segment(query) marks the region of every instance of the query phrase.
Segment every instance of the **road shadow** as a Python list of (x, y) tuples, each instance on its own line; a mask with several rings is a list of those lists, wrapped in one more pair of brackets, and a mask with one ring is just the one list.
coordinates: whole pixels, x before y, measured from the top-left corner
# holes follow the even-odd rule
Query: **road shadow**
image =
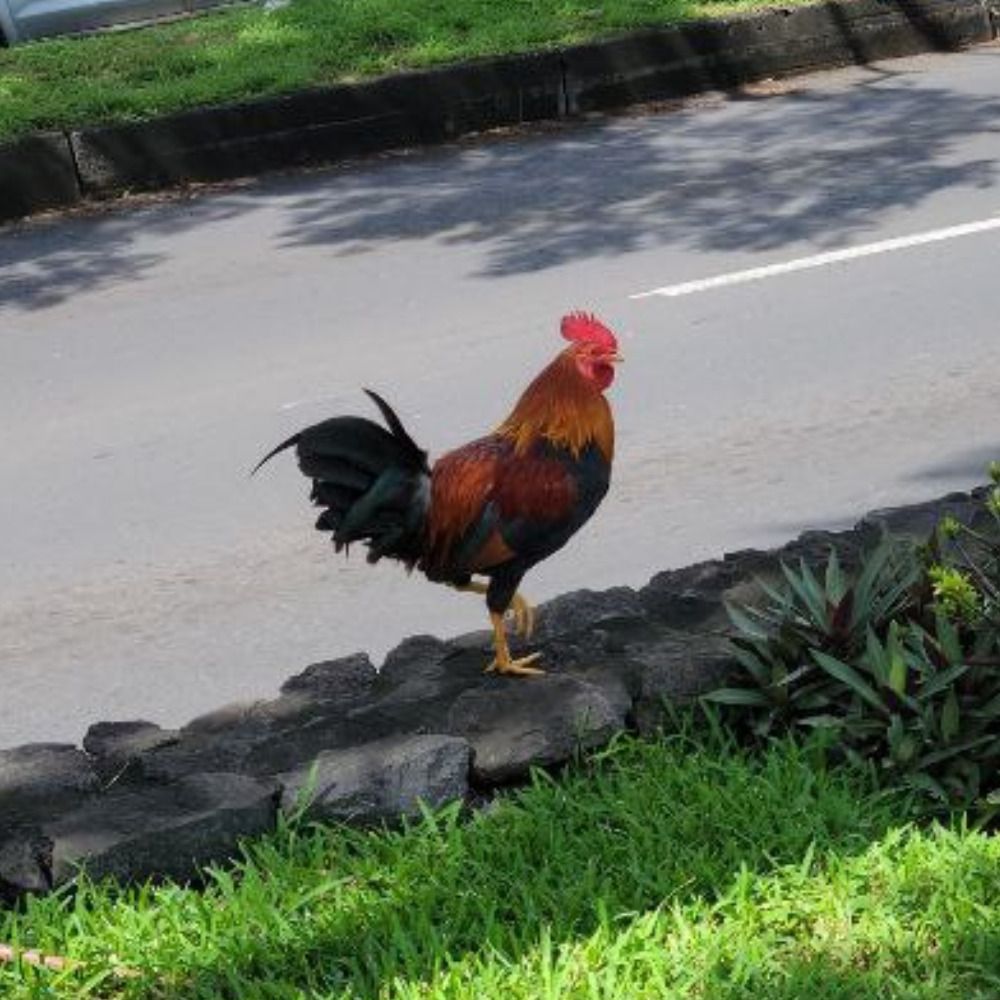
[(968, 449), (941, 461), (914, 471), (908, 478), (913, 482), (926, 483), (953, 482), (957, 480), (971, 482), (977, 485), (984, 483), (988, 478), (988, 467), (993, 462), (1000, 461), (1000, 443), (994, 446), (987, 446)]
[(782, 99), (748, 98), (722, 106), (642, 119), (614, 120), (549, 136), (499, 142), (424, 161), (381, 168), (305, 193), (292, 204), (282, 244), (328, 246), (343, 254), (371, 252), (384, 243), (433, 237), (450, 244), (484, 244), (485, 260), (478, 274), (495, 277), (530, 272), (590, 258), (617, 255), (657, 246), (704, 251), (767, 251), (804, 240), (822, 247), (839, 246), (876, 227), (887, 213), (913, 207), (940, 191), (958, 188), (986, 188), (997, 181), (996, 156), (961, 150), (968, 138), (999, 131), (1000, 101), (917, 85), (915, 78), (875, 76), (869, 84), (831, 92), (811, 91), (788, 94)]
[(110, 202), (78, 212), (24, 221), (0, 229), (0, 314), (9, 310), (31, 311), (55, 305), (81, 293), (97, 290), (106, 285), (141, 281), (170, 257), (147, 237), (171, 237), (201, 226), (230, 219), (256, 207), (253, 197), (239, 193), (192, 199), (168, 196), (154, 204), (144, 200), (129, 204)]
[(0, 231), (0, 308), (37, 309), (110, 283), (141, 282), (169, 258), (162, 238), (267, 208), (276, 216), (268, 239), (278, 248), (324, 248), (338, 255), (366, 254), (403, 241), (433, 239), (447, 245), (478, 248), (469, 265), (474, 276), (503, 277), (658, 247), (695, 251), (773, 251), (798, 242), (828, 248), (860, 240), (888, 217), (948, 190), (987, 188), (997, 182), (998, 159), (988, 137), (1000, 130), (1000, 99), (927, 84), (921, 74), (878, 68), (845, 85), (831, 77), (831, 87), (766, 94), (759, 87), (707, 107), (702, 103), (671, 113), (603, 119), (478, 140), (401, 157), (382, 157), (315, 173), (270, 177), (230, 191), (100, 216), (51, 221)]

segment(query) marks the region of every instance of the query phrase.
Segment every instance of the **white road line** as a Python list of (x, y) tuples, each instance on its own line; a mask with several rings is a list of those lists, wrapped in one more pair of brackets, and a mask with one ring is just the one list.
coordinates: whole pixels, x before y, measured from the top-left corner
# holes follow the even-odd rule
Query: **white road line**
[(677, 297), (731, 285), (739, 284), (870, 256), (975, 234), (1000, 228), (1000, 216), (980, 221), (927, 232), (819, 254), (782, 263), (758, 267), (674, 285), (666, 286), (628, 296), (633, 300), (655, 297)]

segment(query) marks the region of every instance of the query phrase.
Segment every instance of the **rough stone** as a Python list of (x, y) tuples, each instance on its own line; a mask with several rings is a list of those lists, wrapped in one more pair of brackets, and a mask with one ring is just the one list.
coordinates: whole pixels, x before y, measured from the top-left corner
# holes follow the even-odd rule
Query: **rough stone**
[(114, 877), (125, 881), (167, 877), (184, 881), (195, 877), (199, 867), (236, 856), (240, 838), (263, 834), (274, 827), (278, 789), (276, 783), (235, 774), (209, 773), (187, 776), (174, 784), (116, 788), (43, 828), (52, 845), (52, 878), (56, 886), (72, 879), (82, 864), (94, 878)]
[(582, 677), (584, 671), (591, 681), (631, 689), (631, 680), (617, 669), (623, 658), (623, 652), (627, 644), (648, 635), (652, 626), (636, 592), (629, 587), (617, 587), (602, 591), (582, 590), (563, 595), (538, 608), (538, 623), (535, 634), (527, 643), (515, 638), (511, 646), (516, 656), (524, 649), (542, 653), (540, 664), (547, 672), (566, 673)]
[(460, 695), (450, 708), (448, 731), (466, 738), (472, 747), (472, 777), (474, 782), (487, 785), (506, 783), (525, 777), (532, 767), (557, 765), (570, 760), (577, 752), (602, 745), (626, 726), (626, 717), (599, 688), (571, 676), (550, 674), (515, 682), (500, 677)]
[(366, 726), (355, 724), (350, 713), (335, 705), (327, 709), (314, 703), (305, 703), (303, 712), (292, 721), (284, 721), (273, 725), (266, 737), (254, 740), (249, 746), (242, 766), (249, 774), (270, 775), (292, 768), (302, 762), (311, 760), (325, 750), (353, 745), (372, 737)]
[(553, 675), (566, 675), (598, 690), (607, 701), (613, 713), (625, 719), (627, 724), (631, 726), (635, 699), (638, 693), (639, 676), (635, 665), (627, 656), (628, 646), (623, 646), (621, 651), (605, 658), (596, 655), (589, 664), (584, 661), (564, 669), (557, 664), (553, 664)]
[(383, 691), (389, 687), (398, 690), (407, 686), (421, 687), (428, 682), (432, 683), (448, 677), (447, 661), (456, 655), (456, 649), (452, 644), (431, 635), (417, 635), (408, 638), (388, 653), (379, 672), (379, 690)]
[(639, 599), (649, 615), (670, 628), (701, 631), (727, 627), (728, 621), (724, 605), (727, 600), (744, 602), (753, 598), (760, 591), (754, 581), (758, 576), (768, 578), (778, 569), (778, 561), (772, 553), (732, 553), (723, 560), (714, 560), (675, 570), (657, 573), (639, 593)]
[(343, 702), (354, 701), (368, 694), (377, 679), (377, 672), (367, 654), (359, 653), (351, 656), (313, 664), (284, 682), (280, 689), (282, 694), (302, 696), (317, 700)]
[(638, 687), (634, 710), (634, 726), (643, 735), (652, 735), (664, 721), (665, 705), (687, 702), (722, 684), (735, 668), (736, 664), (723, 635), (669, 631), (661, 634), (656, 641), (627, 648), (628, 659), (637, 667)]
[(284, 789), (281, 804), (285, 812), (293, 812), (308, 802), (307, 814), (314, 819), (368, 824), (416, 814), (422, 801), (433, 808), (467, 795), (470, 748), (464, 739), (439, 735), (389, 738), (346, 749), (323, 751), (314, 763), (279, 776)]
[(178, 737), (177, 730), (165, 730), (155, 724), (142, 720), (115, 722), (102, 722), (92, 725), (84, 736), (83, 748), (94, 760), (94, 765), (103, 783), (130, 779), (135, 768), (131, 766), (136, 764), (142, 754), (157, 748), (176, 744)]
[(200, 772), (240, 773), (245, 769), (246, 761), (256, 743), (262, 738), (258, 735), (237, 730), (206, 734), (190, 734), (181, 729), (176, 740), (137, 752), (132, 760), (128, 776), (137, 782), (146, 781), (169, 784)]
[(38, 830), (18, 830), (0, 838), (0, 901), (9, 903), (26, 894), (44, 892), (50, 888), (49, 867), (51, 846)]
[(941, 519), (946, 515), (954, 517), (962, 523), (971, 524), (983, 508), (967, 493), (953, 493), (939, 500), (910, 506), (880, 509), (869, 513), (858, 524), (856, 530), (871, 543), (885, 532), (898, 536), (910, 538), (921, 543), (930, 539)]
[(97, 792), (100, 786), (99, 778), (86, 754), (72, 745), (40, 743), (0, 751), (0, 830), (72, 809)]
[(349, 713), (350, 723), (370, 740), (397, 734), (422, 734), (446, 732), (449, 707), (462, 692), (481, 684), (485, 681), (484, 669), (490, 658), (489, 646), (446, 642), (427, 636), (418, 636), (406, 640), (389, 654), (381, 670), (371, 700)]
[(842, 568), (851, 571), (859, 566), (863, 553), (874, 546), (878, 539), (870, 539), (852, 530), (838, 532), (816, 531), (803, 532), (799, 537), (775, 552), (774, 569), (772, 573), (758, 574), (768, 579), (780, 579), (779, 571), (781, 563), (796, 568), (802, 560), (816, 570), (824, 569), (829, 559), (831, 549), (835, 549)]
[(630, 626), (645, 621), (645, 611), (637, 593), (632, 588), (621, 586), (601, 591), (582, 589), (559, 596), (539, 607), (536, 633), (535, 637), (540, 644), (567, 635), (576, 635), (594, 629), (608, 630)]
[(728, 553), (720, 560), (712, 560), (655, 574), (639, 594), (639, 599), (646, 612), (658, 622), (671, 628), (693, 631), (715, 631), (729, 629), (729, 620), (724, 605), (743, 605), (759, 603), (764, 593), (760, 582), (773, 584), (781, 578), (781, 563), (797, 566), (800, 559), (815, 567), (826, 565), (831, 548), (835, 548), (844, 568), (849, 569), (857, 565), (867, 538), (854, 531), (807, 531), (781, 548), (769, 551), (744, 550)]
[[(279, 773), (314, 757), (323, 750), (357, 743), (371, 737), (364, 726), (351, 721), (351, 707), (365, 699), (370, 661), (363, 656), (314, 666), (285, 685), (285, 693), (276, 699), (232, 704), (194, 719), (180, 730), (176, 739), (137, 754), (136, 764), (146, 778), (167, 782), (201, 771), (231, 771), (259, 775)], [(334, 688), (334, 675), (343, 672), (344, 686)]]
[(704, 621), (716, 614), (721, 593), (732, 583), (732, 573), (721, 560), (711, 560), (680, 569), (671, 569), (656, 573), (638, 594), (644, 608), (649, 614), (670, 627), (677, 628), (701, 626)]

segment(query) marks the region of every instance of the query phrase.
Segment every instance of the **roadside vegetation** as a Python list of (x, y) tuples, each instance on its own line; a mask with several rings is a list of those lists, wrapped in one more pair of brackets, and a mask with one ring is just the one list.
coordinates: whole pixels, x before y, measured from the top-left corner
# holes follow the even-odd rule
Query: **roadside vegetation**
[(787, 731), (812, 732), (836, 758), (868, 771), (882, 786), (914, 791), (918, 810), (925, 815), (967, 810), (979, 824), (991, 824), (1000, 814), (1000, 463), (991, 464), (991, 483), (967, 524), (946, 516), (926, 545), (886, 537), (876, 549), (863, 555), (857, 570), (846, 574), (833, 551), (821, 576), (803, 562), (798, 568), (783, 566), (783, 586), (765, 586), (765, 606), (728, 609), (738, 632), (733, 648), (745, 671), (744, 682), (707, 696), (728, 709), (727, 722), (755, 744)]
[(594, 998), (733, 997), (922, 997), (935, 1000), (995, 996), (1000, 985), (1000, 841), (960, 824), (922, 829), (908, 825), (909, 797), (881, 795), (863, 771), (824, 768), (813, 746), (786, 738), (753, 755), (742, 750), (722, 731), (688, 725), (656, 744), (624, 740), (557, 779), (538, 774), (530, 787), (469, 818), (453, 807), (393, 833), (291, 825), (250, 847), (238, 868), (211, 871), (203, 891), (171, 885), (124, 890), (84, 882), (75, 894), (31, 901), (20, 914), (0, 914), (0, 938), (67, 956), (82, 964), (61, 972), (18, 966), (0, 967), (0, 993), (5, 997), (293, 998), (376, 997)]
[(255, 4), (140, 29), (85, 37), (52, 39), (0, 51), (0, 141), (31, 130), (137, 120), (197, 106), (250, 98), (470, 58), (537, 49), (643, 27), (746, 11), (768, 5), (760, 0), (526, 0), (293, 0), (286, 6), (268, 10)]

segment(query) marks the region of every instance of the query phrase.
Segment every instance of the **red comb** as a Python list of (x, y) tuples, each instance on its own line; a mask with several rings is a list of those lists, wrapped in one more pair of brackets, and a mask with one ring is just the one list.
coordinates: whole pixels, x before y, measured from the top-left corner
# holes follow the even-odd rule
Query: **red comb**
[(617, 351), (618, 346), (616, 336), (593, 315), (581, 311), (577, 311), (564, 316), (561, 321), (561, 333), (564, 338), (570, 341), (586, 342), (596, 344), (606, 348), (611, 351)]

